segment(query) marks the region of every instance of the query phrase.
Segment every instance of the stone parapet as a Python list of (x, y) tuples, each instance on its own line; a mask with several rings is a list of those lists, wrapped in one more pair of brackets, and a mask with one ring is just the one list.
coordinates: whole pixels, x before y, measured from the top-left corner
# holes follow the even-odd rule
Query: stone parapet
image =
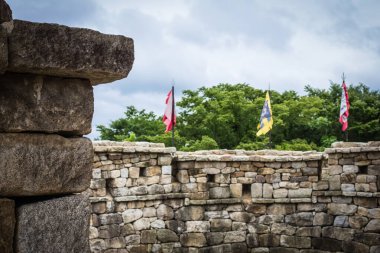
[[(93, 177), (90, 189), (92, 208), (92, 216), (90, 230), (90, 243), (92, 252), (110, 252), (117, 249), (117, 252), (308, 252), (376, 252), (380, 247), (380, 194), (378, 187), (380, 169), (375, 166), (378, 162), (380, 151), (368, 151), (341, 153), (295, 152), (266, 150), (262, 151), (221, 150), (190, 152), (155, 152), (156, 144), (141, 144), (110, 142), (96, 142), (93, 169)], [(129, 148), (144, 145), (144, 151)], [(361, 144), (360, 148), (374, 144)], [(336, 167), (335, 163), (342, 167)]]

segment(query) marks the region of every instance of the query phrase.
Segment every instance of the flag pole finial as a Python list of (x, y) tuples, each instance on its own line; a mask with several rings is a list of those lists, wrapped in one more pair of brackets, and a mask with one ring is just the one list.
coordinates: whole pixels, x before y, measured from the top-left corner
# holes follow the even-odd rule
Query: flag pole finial
[(346, 78), (344, 73), (343, 71), (342, 78), (343, 82), (345, 82), (345, 78)]

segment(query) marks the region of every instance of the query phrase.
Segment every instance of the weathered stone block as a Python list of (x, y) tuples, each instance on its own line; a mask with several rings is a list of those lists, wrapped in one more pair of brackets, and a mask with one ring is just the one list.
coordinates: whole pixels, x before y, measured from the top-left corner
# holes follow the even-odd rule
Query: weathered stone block
[(139, 209), (128, 209), (122, 213), (122, 216), (124, 223), (130, 223), (141, 218), (143, 215), (143, 211)]
[(263, 184), (259, 183), (253, 183), (251, 187), (251, 194), (252, 198), (262, 198), (263, 194)]
[(322, 228), (322, 237), (326, 237), (336, 239), (341, 241), (346, 240), (352, 240), (354, 235), (355, 231), (354, 229), (337, 227), (329, 226), (330, 227), (326, 227)]
[(285, 247), (298, 248), (310, 248), (311, 246), (311, 239), (308, 237), (301, 237), (293, 236), (281, 235), (280, 241), (280, 245)]
[(156, 241), (156, 231), (154, 230), (145, 230), (141, 232), (141, 243), (155, 243)]
[(301, 198), (310, 197), (312, 192), (312, 189), (306, 188), (302, 188), (298, 189), (290, 189), (288, 192), (289, 199), (290, 198)]
[(204, 208), (200, 206), (190, 206), (186, 207), (183, 207), (178, 210), (175, 214), (175, 219), (181, 220), (184, 221), (198, 220), (202, 220), (204, 216)]
[(259, 235), (259, 246), (264, 247), (275, 247), (280, 246), (280, 235), (270, 234), (261, 234), (263, 235)]
[(180, 241), (182, 246), (189, 247), (202, 247), (207, 245), (207, 242), (205, 237), (203, 233), (188, 233), (186, 234), (181, 234), (180, 237)]
[(179, 170), (177, 173), (176, 177), (179, 182), (182, 183), (189, 183), (189, 178), (188, 171), (186, 170)]
[(89, 187), (91, 178), (91, 168), (93, 157), (93, 149), (91, 141), (85, 138), (65, 138), (58, 135), (30, 134), (23, 134), (0, 134), (0, 195), (5, 196), (29, 196), (46, 195), (82, 192)]
[(210, 222), (208, 221), (187, 221), (186, 224), (186, 231), (189, 232), (209, 232), (210, 230)]
[(29, 203), (25, 203), (17, 208), (17, 220), (15, 236), (15, 252), (19, 253), (38, 252), (89, 252), (89, 244), (88, 240), (89, 232), (90, 206), (87, 197), (79, 194), (70, 196), (50, 199)]
[(12, 20), (12, 11), (9, 6), (4, 0), (0, 0), (0, 24), (4, 22), (7, 22)]
[(366, 226), (364, 229), (365, 232), (369, 232), (380, 233), (380, 219), (372, 219)]
[(312, 238), (312, 246), (314, 249), (318, 249), (322, 250), (335, 252), (337, 251), (341, 251), (342, 247), (342, 242), (334, 239), (328, 238)]
[(63, 78), (24, 74), (7, 73), (0, 76), (0, 132), (35, 132), (58, 133), (77, 135), (83, 135), (91, 132), (91, 123), (94, 109), (93, 88), (88, 80), (80, 79)]
[(323, 212), (319, 212), (315, 214), (313, 221), (313, 225), (316, 226), (324, 226), (333, 224), (334, 218), (333, 216)]
[(93, 85), (101, 83), (111, 82), (126, 77), (131, 69), (134, 59), (134, 51), (133, 40), (124, 36), (108, 35), (97, 32), (89, 29), (75, 28), (55, 24), (35, 23), (24, 21), (14, 20), (14, 28), (9, 38), (9, 60), (8, 71), (15, 72), (22, 72), (40, 74), (55, 76), (89, 79)]
[(233, 222), (229, 219), (212, 219), (210, 222), (210, 230), (213, 232), (222, 232), (231, 231), (232, 223)]
[(328, 213), (334, 215), (350, 215), (354, 214), (357, 210), (357, 206), (356, 205), (342, 204), (333, 203), (329, 203), (328, 206)]
[(309, 212), (301, 212), (299, 213), (288, 215), (285, 216), (285, 222), (291, 225), (300, 226), (312, 226), (314, 217), (313, 213)]
[(239, 198), (242, 197), (242, 192), (243, 186), (244, 185), (236, 183), (238, 184), (230, 184), (230, 187), (231, 197), (235, 198)]
[(165, 242), (163, 243), (170, 242), (178, 242), (179, 240), (179, 238), (177, 234), (171, 230), (167, 229), (160, 229), (158, 230), (157, 231), (157, 239), (161, 242)]
[(230, 196), (230, 192), (229, 187), (216, 187), (209, 189), (209, 192), (210, 198), (215, 199), (225, 198), (229, 198)]
[(356, 233), (354, 236), (354, 241), (357, 241), (365, 244), (370, 246), (377, 245), (379, 244), (380, 240), (380, 233)]
[(206, 233), (206, 237), (208, 245), (218, 245), (222, 243), (223, 242), (225, 233), (219, 232), (208, 232), (210, 233)]
[(224, 239), (225, 244), (226, 243), (243, 242), (246, 240), (246, 235), (245, 231), (228, 231), (230, 232), (226, 232)]
[[(15, 204), (13, 200), (7, 199), (1, 199), (0, 197), (0, 252), (7, 253), (13, 253), (13, 239), (16, 220), (15, 219)], [(0, 4), (1, 6), (1, 2), (0, 0)]]
[[(7, 67), (8, 63), (8, 48), (7, 33), (5, 29), (0, 25), (0, 74), (3, 74), (5, 71)], [(3, 1), (0, 0), (0, 4), (2, 4)], [(0, 15), (2, 14), (0, 11)]]
[(347, 253), (368, 253), (369, 251), (369, 246), (366, 245), (358, 242), (350, 241), (343, 241), (343, 247), (342, 247), (344, 252)]

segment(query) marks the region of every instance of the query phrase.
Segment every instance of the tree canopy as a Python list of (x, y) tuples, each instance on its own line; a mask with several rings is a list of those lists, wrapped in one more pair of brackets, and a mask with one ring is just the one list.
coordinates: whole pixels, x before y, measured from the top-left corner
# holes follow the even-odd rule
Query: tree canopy
[[(211, 87), (202, 87), (196, 90), (184, 90), (181, 100), (176, 103), (178, 111), (175, 141), (177, 149), (189, 151), (204, 149), (261, 149), (270, 147), (276, 149), (301, 150), (322, 149), (330, 146), (335, 140), (345, 140), (345, 135), (341, 130), (341, 126), (338, 120), (340, 104), (341, 88), (339, 84), (331, 83), (329, 89), (318, 89), (307, 85), (305, 89), (306, 95), (300, 96), (294, 91), (286, 91), (282, 93), (271, 91), (270, 96), (274, 122), (272, 131), (264, 136), (256, 137), (257, 127), (265, 97), (265, 91), (253, 88), (247, 84), (221, 84)], [(160, 116), (156, 115), (152, 112), (140, 111), (130, 105), (125, 112), (125, 117), (112, 121), (108, 127), (101, 125), (97, 126), (101, 140), (131, 140), (157, 142), (162, 142), (171, 147), (171, 133), (164, 134), (165, 127)], [(358, 85), (352, 85), (348, 88), (350, 107), (348, 134), (349, 141), (359, 141), (380, 140), (380, 91), (372, 91), (362, 83)]]

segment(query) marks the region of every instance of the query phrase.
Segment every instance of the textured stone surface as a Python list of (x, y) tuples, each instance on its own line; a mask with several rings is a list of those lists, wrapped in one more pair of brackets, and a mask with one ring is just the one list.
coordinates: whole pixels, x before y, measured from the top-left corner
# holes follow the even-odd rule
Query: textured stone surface
[(15, 206), (14, 201), (13, 201), (9, 199), (1, 199), (0, 197), (0, 252), (5, 253), (13, 253), (13, 238), (16, 219), (15, 221)]
[(12, 12), (9, 6), (4, 0), (0, 0), (0, 24), (4, 22), (7, 22), (12, 20)]
[(126, 77), (131, 69), (134, 59), (134, 47), (132, 39), (122, 36), (110, 35), (102, 34), (93, 30), (63, 26), (55, 24), (35, 23), (17, 20), (14, 20), (14, 28), (9, 38), (9, 60), (8, 71), (40, 74), (65, 77), (72, 77), (89, 79), (93, 85), (95, 84), (111, 82)]
[(40, 252), (89, 252), (88, 235), (89, 237), (89, 224), (90, 210), (88, 201), (86, 195), (74, 195), (70, 196), (45, 200), (37, 202), (23, 204), (17, 208), (17, 222), (15, 236), (15, 252), (19, 253)]
[[(0, 24), (0, 74), (4, 73), (7, 67), (8, 63), (8, 48), (7, 35), (5, 30)], [(3, 0), (0, 0), (0, 4), (2, 1)]]
[(90, 184), (93, 155), (91, 141), (85, 138), (66, 138), (56, 135), (32, 134), (6, 134), (0, 133), (0, 195), (5, 196), (30, 196), (60, 194), (81, 192), (88, 188)]
[(94, 107), (93, 90), (89, 81), (83, 79), (61, 78), (24, 74), (7, 73), (0, 76), (0, 132), (35, 132), (60, 133), (74, 135), (83, 135), (91, 132), (91, 123)]

